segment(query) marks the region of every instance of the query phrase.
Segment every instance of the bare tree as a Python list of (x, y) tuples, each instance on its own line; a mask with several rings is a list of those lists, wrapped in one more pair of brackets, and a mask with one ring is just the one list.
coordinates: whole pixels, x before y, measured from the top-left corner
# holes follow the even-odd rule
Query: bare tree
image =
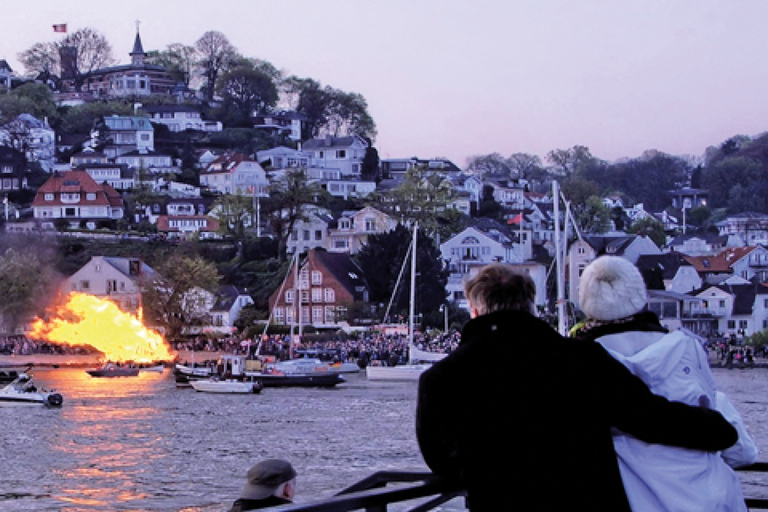
[(207, 31), (201, 38), (196, 41), (195, 46), (198, 56), (198, 64), (204, 79), (204, 85), (206, 96), (209, 101), (213, 99), (217, 80), (220, 74), (237, 55), (235, 47), (231, 45), (228, 39), (223, 33), (216, 31)]
[(76, 49), (75, 70), (75, 86), (76, 90), (80, 90), (85, 80), (96, 70), (114, 63), (112, 48), (104, 35), (93, 29), (87, 27), (78, 30), (68, 35), (58, 44), (58, 48), (68, 47)]
[(24, 51), (18, 54), (18, 59), (25, 68), (27, 74), (35, 76), (39, 74), (55, 75), (58, 74), (59, 60), (58, 48), (56, 44), (52, 42), (47, 42), (43, 43), (36, 43), (31, 47)]

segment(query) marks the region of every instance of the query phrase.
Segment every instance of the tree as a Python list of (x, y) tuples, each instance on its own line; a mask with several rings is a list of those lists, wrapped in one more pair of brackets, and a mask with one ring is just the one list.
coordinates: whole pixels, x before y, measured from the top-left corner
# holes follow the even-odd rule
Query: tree
[(510, 179), (512, 170), (508, 162), (498, 153), (492, 153), (492, 154), (470, 157), (468, 162), (467, 171), (478, 175), (484, 178), (493, 178)]
[(226, 194), (217, 198), (213, 205), (212, 210), (220, 222), (219, 232), (233, 237), (240, 242), (244, 241), (246, 227), (251, 224), (253, 213), (253, 202), (252, 198), (239, 194)]
[(171, 77), (178, 82), (183, 83), (185, 87), (189, 87), (195, 65), (196, 51), (195, 47), (178, 43), (172, 43), (165, 48), (167, 49), (160, 51), (152, 51), (147, 54), (147, 63), (163, 66)]
[(647, 236), (659, 247), (664, 247), (666, 244), (666, 235), (664, 231), (664, 225), (656, 219), (652, 217), (646, 217), (637, 220), (631, 225), (627, 231), (629, 233)]
[[(366, 244), (356, 256), (358, 262), (368, 281), (371, 291), (371, 301), (386, 304), (392, 299), (396, 284), (412, 238), (412, 231), (401, 224), (388, 233), (370, 235)], [(443, 266), (441, 257), (432, 237), (418, 230), (416, 266), (417, 269), (416, 302), (417, 312), (426, 312), (436, 310), (445, 302), (446, 295), (447, 271)], [(404, 314), (408, 311), (408, 301), (410, 293), (409, 274), (407, 268), (394, 301), (394, 310)]]
[(598, 196), (591, 196), (582, 204), (576, 204), (573, 209), (575, 218), (580, 230), (585, 233), (590, 233), (597, 234), (604, 233), (610, 229), (611, 211)]
[(170, 340), (178, 340), (186, 328), (205, 325), (210, 321), (209, 306), (210, 294), (216, 290), (220, 277), (214, 265), (199, 257), (189, 257), (175, 252), (155, 267), (156, 274), (145, 277), (141, 283), (143, 308), (147, 316), (164, 329), (166, 338)]
[(280, 178), (272, 182), (269, 188), (269, 197), (261, 201), (261, 213), (265, 216), (274, 236), (278, 243), (278, 258), (281, 262), (286, 260), (287, 241), (297, 221), (306, 219), (306, 206), (317, 203), (319, 198), (323, 197), (323, 192), (317, 184), (309, 182), (305, 169), (300, 168), (288, 169)]
[(747, 201), (751, 208), (763, 201), (763, 206), (755, 209), (763, 212), (766, 193), (764, 186), (764, 166), (760, 161), (742, 156), (734, 156), (722, 159), (704, 168), (702, 175), (702, 185), (711, 192), (709, 198), (712, 208), (728, 207), (729, 213), (745, 211), (746, 204), (739, 204), (742, 200)]
[(491, 185), (483, 185), (482, 194), (480, 202), (478, 206), (477, 213), (477, 217), (485, 217), (498, 220), (502, 218), (504, 213), (504, 208), (496, 200), (493, 193), (495, 191)]
[(547, 155), (547, 159), (552, 165), (552, 169), (555, 174), (562, 177), (568, 177), (576, 173), (579, 169), (595, 160), (588, 147), (577, 145), (569, 149), (558, 149), (550, 151)]
[(442, 174), (430, 171), (426, 165), (419, 165), (408, 170), (400, 186), (377, 197), (377, 208), (390, 213), (402, 222), (417, 221), (421, 231), (434, 236), (441, 232), (443, 226), (456, 220), (455, 216), (450, 212), (456, 212), (449, 206), (454, 198), (456, 192), (450, 182)]
[(376, 132), (375, 124), (367, 109), (367, 103), (363, 96), (357, 93), (347, 93), (328, 86), (322, 87), (320, 83), (312, 79), (305, 79), (292, 76), (283, 81), (284, 92), (290, 97), (297, 97), (295, 110), (306, 118), (307, 130), (306, 138), (321, 136), (325, 134), (335, 136), (356, 134), (362, 137), (375, 138)]
[(64, 115), (61, 124), (61, 128), (64, 133), (73, 133), (77, 134), (88, 135), (93, 127), (95, 122), (99, 119), (115, 115), (132, 115), (133, 111), (131, 106), (125, 103), (117, 101), (112, 101), (108, 102), (95, 102), (87, 103), (70, 108)]
[(57, 44), (52, 42), (46, 42), (42, 43), (36, 43), (26, 50), (18, 54), (18, 58), (24, 67), (28, 75), (36, 76), (41, 74), (46, 75), (58, 75), (59, 57)]
[(525, 179), (529, 181), (542, 181), (546, 176), (546, 170), (542, 165), (541, 159), (537, 156), (524, 153), (514, 153), (507, 159), (508, 164), (513, 171), (517, 172), (519, 178)]
[(15, 119), (21, 114), (29, 114), (40, 120), (48, 119), (50, 122), (54, 122), (58, 115), (53, 94), (50, 88), (44, 84), (30, 82), (22, 85), (12, 90), (7, 94), (0, 96), (0, 124), (4, 124), (10, 122)]
[(273, 79), (269, 74), (249, 64), (242, 64), (224, 72), (218, 82), (216, 90), (222, 99), (224, 111), (228, 113), (230, 124), (237, 126), (252, 126), (251, 117), (253, 113), (264, 111), (274, 106), (278, 99), (277, 88)]
[(109, 65), (114, 62), (112, 51), (112, 47), (104, 35), (93, 29), (86, 27), (67, 35), (61, 42), (57, 44), (57, 50), (66, 47), (74, 48), (76, 51), (76, 58), (74, 62), (75, 69), (73, 70), (75, 74), (74, 79), (75, 88), (78, 92), (87, 78), (91, 75), (94, 70), (102, 68)]
[(363, 180), (380, 182), (381, 178), (380, 160), (378, 150), (372, 146), (372, 141), (367, 138), (368, 145), (366, 148), (363, 160), (361, 164), (361, 177)]
[(0, 296), (4, 297), (0, 304), (0, 313), (5, 332), (14, 332), (17, 326), (29, 318), (43, 311), (48, 304), (48, 300), (55, 295), (55, 289), (58, 284), (53, 266), (54, 253), (48, 245), (37, 240), (28, 240), (20, 239), (22, 243), (16, 244), (12, 247), (5, 246), (0, 256)]
[(203, 87), (208, 101), (212, 101), (213, 99), (217, 81), (220, 74), (226, 69), (230, 61), (237, 57), (237, 52), (235, 48), (223, 33), (216, 31), (208, 31), (196, 41), (195, 46), (198, 58), (197, 65), (201, 71), (204, 82)]

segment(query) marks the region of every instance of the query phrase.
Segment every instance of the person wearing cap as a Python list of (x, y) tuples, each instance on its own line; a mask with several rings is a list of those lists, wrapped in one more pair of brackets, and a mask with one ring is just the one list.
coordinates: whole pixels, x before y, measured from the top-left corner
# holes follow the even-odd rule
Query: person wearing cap
[(467, 489), (467, 507), (473, 512), (509, 510), (617, 512), (630, 510), (614, 450), (611, 430), (614, 426), (647, 441), (710, 451), (722, 450), (737, 442), (736, 430), (716, 411), (671, 402), (650, 392), (647, 386), (607, 353), (598, 343), (563, 338), (544, 321), (534, 316), (535, 287), (530, 277), (500, 263), (486, 266), (464, 284), (472, 318), (463, 329), (459, 347), (420, 376), (416, 415), (416, 435), (424, 460), (434, 474), (457, 481)]
[(582, 275), (579, 293), (579, 306), (588, 318), (572, 335), (583, 340), (595, 341), (607, 349), (610, 354), (646, 383), (654, 393), (676, 401), (720, 411), (739, 432), (739, 441), (720, 454), (659, 445), (648, 444), (632, 436), (619, 433), (613, 437), (625, 488), (633, 510), (675, 511), (702, 510), (746, 511), (740, 479), (731, 468), (749, 464), (757, 459), (758, 452), (740, 417), (724, 393), (717, 391), (707, 354), (699, 341), (680, 330), (669, 333), (661, 324), (657, 315), (646, 310), (647, 290), (643, 278), (636, 266), (621, 257), (603, 256), (588, 265)]
[(259, 509), (292, 503), (295, 492), (295, 482), (297, 473), (289, 462), (279, 459), (268, 459), (255, 464), (247, 473), (247, 482), (242, 491), (239, 499), (235, 501), (229, 512), (239, 512)]

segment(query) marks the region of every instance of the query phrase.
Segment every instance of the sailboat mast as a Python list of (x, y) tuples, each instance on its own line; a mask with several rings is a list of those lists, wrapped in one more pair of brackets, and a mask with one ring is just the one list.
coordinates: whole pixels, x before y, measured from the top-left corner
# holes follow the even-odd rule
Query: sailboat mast
[(561, 239), (561, 235), (559, 205), (560, 198), (557, 181), (553, 179), (553, 210), (555, 227), (554, 232), (554, 240), (555, 248), (557, 288), (556, 309), (558, 321), (558, 332), (562, 335), (566, 334), (565, 294), (564, 272), (563, 265), (563, 243)]
[(417, 239), (418, 223), (414, 223), (411, 257), (411, 273), (409, 311), (409, 338), (408, 342), (409, 352), (409, 364), (413, 364), (414, 342), (414, 326), (415, 304), (416, 265), (416, 249)]

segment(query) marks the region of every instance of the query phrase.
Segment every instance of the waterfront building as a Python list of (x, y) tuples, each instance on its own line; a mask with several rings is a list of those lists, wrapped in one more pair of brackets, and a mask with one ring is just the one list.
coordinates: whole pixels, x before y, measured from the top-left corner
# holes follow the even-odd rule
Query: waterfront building
[(109, 299), (113, 301), (125, 311), (135, 313), (141, 305), (141, 288), (140, 281), (142, 277), (156, 274), (154, 270), (137, 258), (93, 256), (89, 261), (69, 277), (65, 279), (61, 287), (63, 293), (75, 291)]
[(98, 225), (106, 223), (110, 224), (124, 216), (124, 204), (121, 196), (114, 188), (105, 183), (99, 184), (84, 170), (74, 170), (61, 173), (56, 172), (39, 188), (32, 203), (34, 218), (40, 223), (42, 228), (54, 228), (54, 221), (63, 221), (70, 227), (74, 228), (85, 227), (89, 229), (95, 229)]

